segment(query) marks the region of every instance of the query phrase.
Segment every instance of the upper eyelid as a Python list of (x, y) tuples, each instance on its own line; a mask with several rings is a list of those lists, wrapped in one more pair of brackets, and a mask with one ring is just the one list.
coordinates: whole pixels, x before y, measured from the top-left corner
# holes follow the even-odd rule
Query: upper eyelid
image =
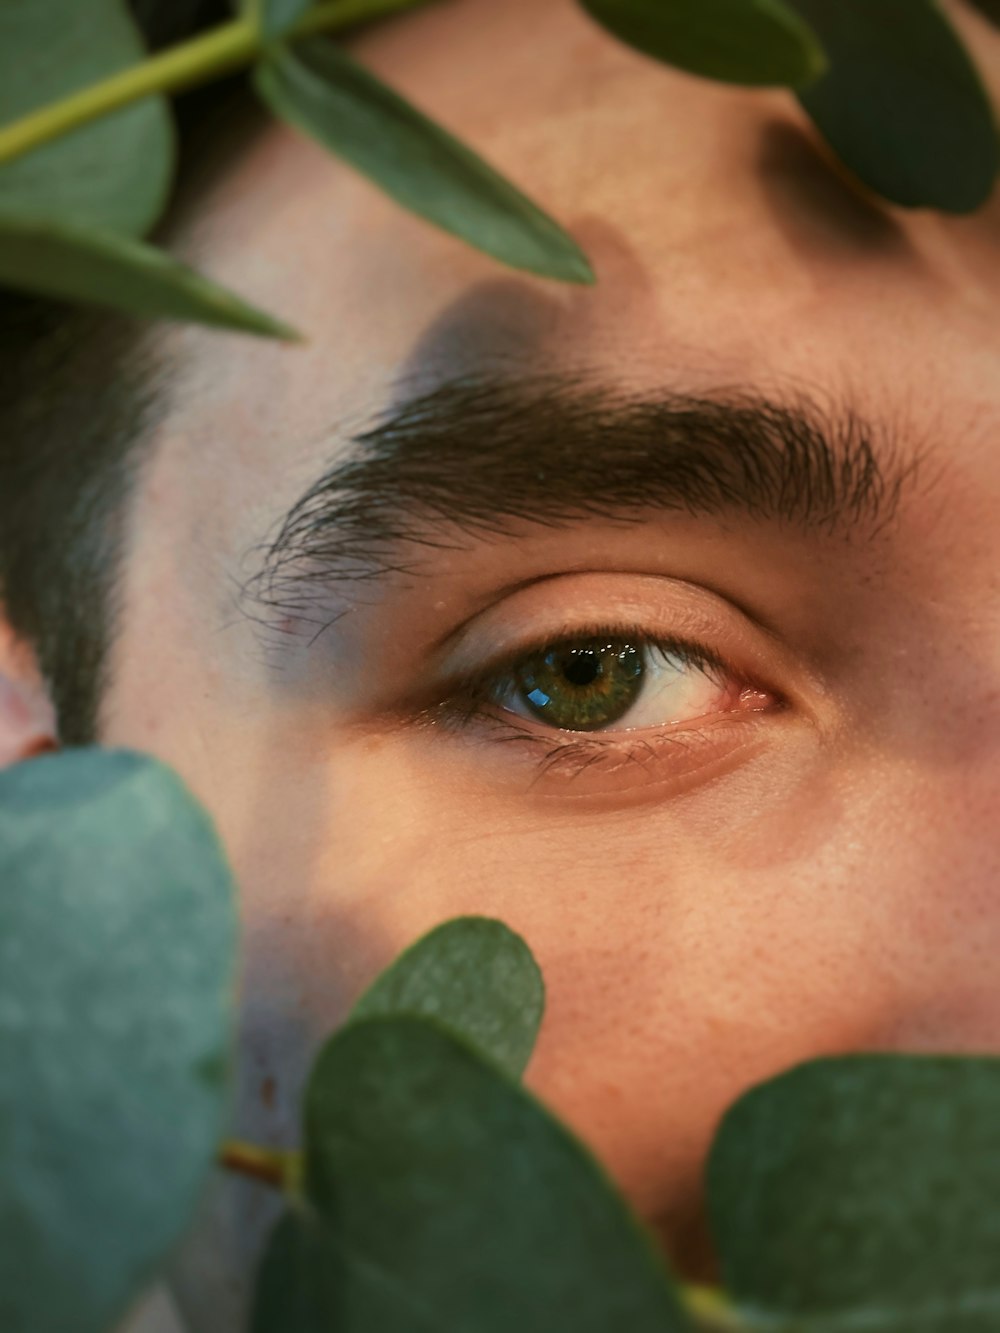
[[(500, 669), (541, 646), (607, 632), (616, 637), (631, 634), (648, 642), (671, 643), (715, 661), (723, 668), (773, 687), (775, 670), (784, 656), (780, 635), (746, 612), (738, 600), (700, 582), (637, 569), (566, 570), (522, 583), (517, 590), (494, 600), (430, 647), (430, 663), (441, 679), (458, 679), (481, 674), (485, 656), (482, 645), (492, 640), (500, 645), (487, 664), (488, 669)], [(580, 614), (560, 608), (579, 607)], [(582, 610), (591, 605), (591, 615)]]

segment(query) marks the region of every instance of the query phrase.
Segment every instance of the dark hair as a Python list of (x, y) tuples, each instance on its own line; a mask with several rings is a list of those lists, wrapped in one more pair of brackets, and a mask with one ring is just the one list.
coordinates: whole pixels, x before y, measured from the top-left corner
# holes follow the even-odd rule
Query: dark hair
[[(32, 646), (56, 711), (60, 737), (64, 744), (86, 744), (95, 741), (109, 647), (115, 634), (120, 565), (130, 489), (162, 395), (164, 374), (139, 321), (55, 302), (30, 299), (0, 288), (0, 602), (14, 632)], [(230, 13), (226, 0), (133, 0), (133, 9), (153, 49), (171, 44)], [(218, 102), (234, 95), (231, 81), (185, 99), (178, 106), (182, 152)]]

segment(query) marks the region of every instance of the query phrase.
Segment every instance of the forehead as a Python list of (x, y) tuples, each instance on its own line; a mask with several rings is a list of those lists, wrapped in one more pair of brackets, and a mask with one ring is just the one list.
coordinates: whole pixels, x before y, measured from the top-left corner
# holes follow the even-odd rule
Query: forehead
[[(613, 356), (663, 372), (663, 351), (711, 346), (719, 364), (749, 371), (836, 334), (864, 335), (874, 313), (906, 335), (930, 308), (986, 336), (991, 328), (1000, 249), (995, 206), (968, 220), (879, 210), (844, 184), (788, 94), (728, 88), (669, 70), (627, 49), (591, 23), (571, 0), (452, 0), (385, 26), (356, 47), (360, 58), (479, 150), (571, 229), (592, 255), (600, 280), (593, 291), (567, 288), (510, 273), (412, 218), (314, 145), (279, 127), (267, 132), (229, 169), (202, 209), (197, 244), (214, 271), (279, 308), (343, 364), (369, 359), (373, 344), (396, 366), (406, 362), (418, 338), (474, 288), (493, 285), (493, 302), (479, 301), (476, 318), (520, 345), (529, 333), (558, 345), (572, 332), (574, 356)], [(983, 24), (971, 23), (976, 52), (988, 76), (1000, 66), (1000, 42)], [(282, 367), (286, 362), (258, 346), (256, 360)], [(232, 350), (244, 363), (250, 350), (241, 339)], [(627, 350), (614, 343), (628, 329)]]
[[(573, 232), (595, 263), (595, 288), (570, 288), (508, 271), (404, 212), (315, 145), (278, 126), (262, 132), (203, 201), (189, 243), (210, 272), (306, 331), (308, 344), (292, 348), (185, 328), (173, 336), (186, 356), (162, 468), (190, 523), (236, 551), (274, 522), (350, 435), (390, 400), (399, 382), (491, 367), (595, 368), (605, 380), (635, 389), (700, 391), (731, 384), (849, 399), (918, 446), (968, 458), (975, 471), (991, 445), (1000, 412), (1000, 329), (994, 315), (1000, 275), (1000, 227), (995, 203), (969, 219), (883, 210), (849, 187), (822, 150), (791, 96), (727, 88), (666, 69), (619, 44), (587, 20), (571, 0), (454, 0), (383, 26), (356, 45), (359, 58), (482, 153)], [(975, 18), (965, 23), (988, 79), (1000, 65), (1000, 41)]]

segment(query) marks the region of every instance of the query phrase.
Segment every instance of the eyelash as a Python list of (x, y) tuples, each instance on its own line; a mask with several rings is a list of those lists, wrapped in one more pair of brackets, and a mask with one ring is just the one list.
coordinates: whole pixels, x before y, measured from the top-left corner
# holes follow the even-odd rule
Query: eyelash
[[(570, 776), (601, 765), (611, 769), (636, 764), (643, 766), (656, 760), (662, 750), (679, 746), (690, 747), (705, 738), (709, 725), (657, 730), (643, 729), (643, 735), (630, 734), (630, 729), (589, 734), (564, 730), (535, 730), (497, 704), (496, 697), (503, 687), (515, 684), (515, 668), (535, 654), (585, 640), (606, 638), (626, 641), (643, 650), (653, 649), (682, 658), (688, 666), (731, 679), (746, 680), (746, 673), (704, 645), (668, 636), (658, 637), (626, 626), (601, 623), (567, 626), (563, 631), (529, 641), (475, 672), (454, 679), (448, 686), (446, 695), (423, 713), (423, 721), (464, 730), (480, 722), (500, 732), (493, 739), (524, 744), (542, 751), (538, 758), (540, 777), (559, 769)], [(715, 721), (730, 720), (727, 714)]]

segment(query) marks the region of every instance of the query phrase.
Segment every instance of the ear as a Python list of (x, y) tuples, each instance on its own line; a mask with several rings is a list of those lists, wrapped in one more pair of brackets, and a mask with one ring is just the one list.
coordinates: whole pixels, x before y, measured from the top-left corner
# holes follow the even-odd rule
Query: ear
[(0, 769), (48, 750), (59, 748), (55, 715), (31, 649), (15, 636), (4, 618), (0, 606)]

